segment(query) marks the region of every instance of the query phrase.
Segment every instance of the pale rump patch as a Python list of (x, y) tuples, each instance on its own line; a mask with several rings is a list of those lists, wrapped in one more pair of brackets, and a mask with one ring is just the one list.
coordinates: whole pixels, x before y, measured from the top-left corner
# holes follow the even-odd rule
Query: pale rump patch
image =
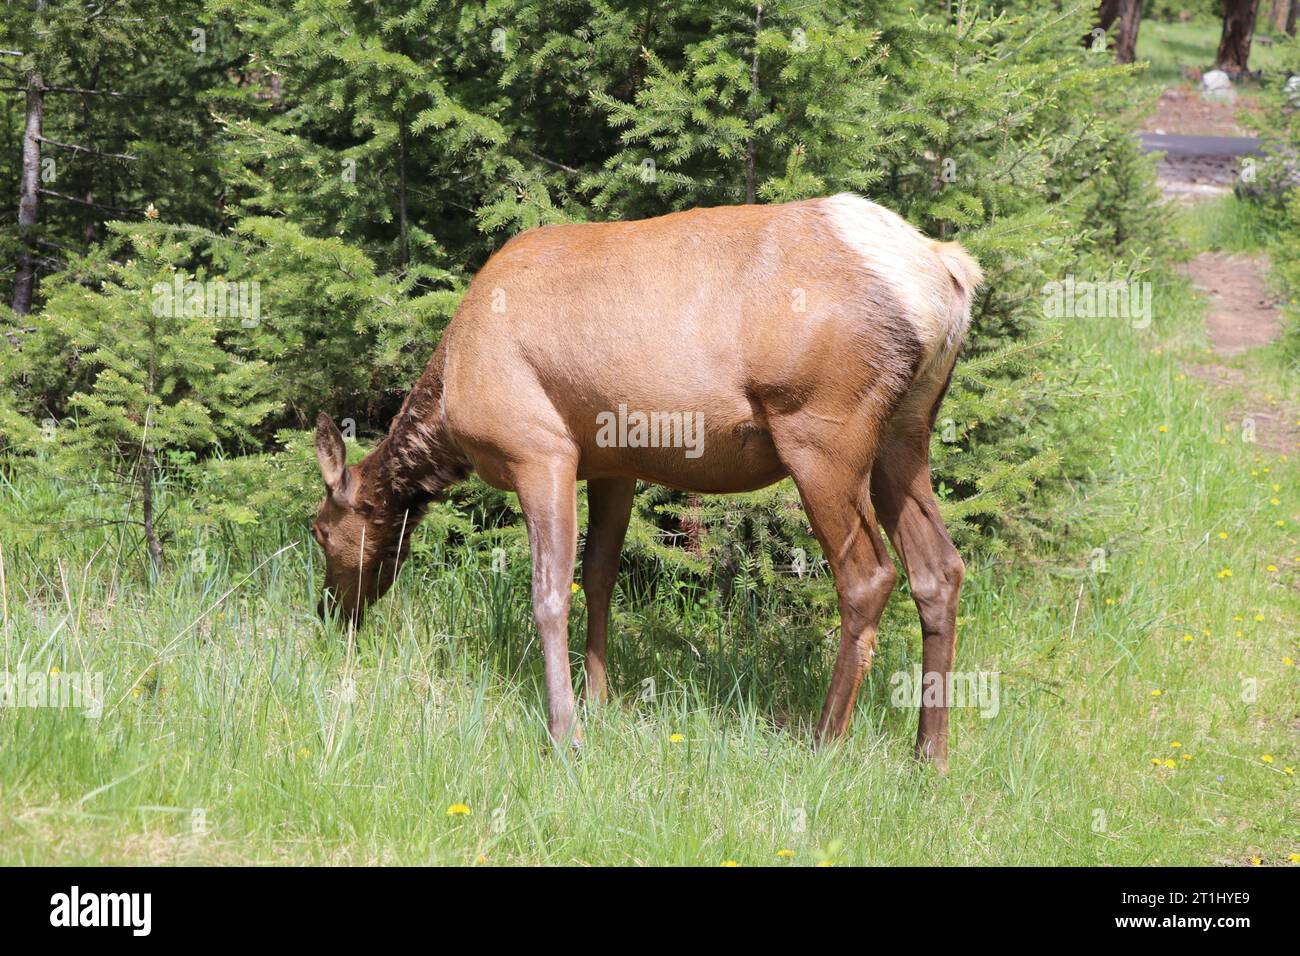
[(819, 201), (842, 241), (858, 254), (866, 271), (877, 281), (887, 283), (906, 310), (903, 318), (911, 324), (925, 354), (924, 366), (937, 356), (946, 360), (963, 339), (969, 319), (969, 301), (980, 279), (979, 268), (957, 243), (939, 243), (929, 239), (895, 213), (856, 195), (843, 193)]

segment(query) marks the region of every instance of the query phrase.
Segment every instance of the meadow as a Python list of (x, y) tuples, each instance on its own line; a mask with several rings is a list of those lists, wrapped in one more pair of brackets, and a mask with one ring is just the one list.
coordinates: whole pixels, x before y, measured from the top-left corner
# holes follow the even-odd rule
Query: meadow
[[(846, 740), (818, 753), (810, 747), (836, 637), (759, 591), (726, 602), (690, 583), (645, 593), (625, 578), (618, 589), (610, 650), (613, 702), (585, 715), (585, 748), (575, 755), (548, 747), (540, 660), (529, 615), (526, 566), (495, 573), (487, 556), (449, 548), (425, 526), (415, 560), (354, 642), (314, 617), (321, 563), (304, 513), (241, 537), (168, 541), (175, 566), (151, 582), (134, 527), (107, 518), (93, 483), (0, 477), (4, 670), (103, 676), (102, 715), (66, 708), (0, 708), (0, 864), (268, 863), (849, 865), (853, 864), (1292, 865), (1300, 848), (1300, 805), (1296, 791), (1300, 586), (1300, 473), (1294, 447), (1281, 454), (1241, 440), (1240, 397), (1188, 374), (1207, 352), (1203, 300), (1174, 272), (1154, 273), (1151, 326), (1079, 318), (1061, 332), (1074, 362), (1105, 380), (1104, 399), (1072, 407), (1062, 428), (1097, 431), (1105, 441), (1089, 479), (1064, 489), (1053, 507), (1069, 520), (1063, 542), (970, 565), (962, 601), (956, 669), (998, 677), (998, 707), (957, 709), (949, 775), (913, 763), (915, 708), (894, 705), (892, 677), (919, 662), (919, 626), (904, 584), (894, 595), (881, 628), (880, 649)], [(1184, 214), (1181, 231), (1191, 248), (1255, 248), (1262, 240), (1226, 201)], [(1256, 398), (1283, 403), (1297, 394), (1296, 372), (1272, 347), (1235, 359)], [(585, 621), (580, 593), (570, 628), (576, 671)], [(162, 484), (160, 508), (183, 506), (184, 488)]]

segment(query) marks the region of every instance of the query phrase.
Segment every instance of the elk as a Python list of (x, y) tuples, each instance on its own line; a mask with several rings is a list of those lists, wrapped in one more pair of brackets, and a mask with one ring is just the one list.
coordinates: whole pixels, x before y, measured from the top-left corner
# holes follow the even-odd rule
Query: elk
[[(427, 367), (381, 441), (361, 462), (347, 467), (342, 436), (327, 414), (318, 416), (315, 449), (327, 492), (312, 529), (326, 556), (324, 606), (360, 625), (362, 611), (389, 589), (408, 550), (411, 530), (430, 502), (473, 470), (494, 487), (518, 494), (532, 559), (532, 605), (544, 661), (549, 731), (557, 745), (581, 743), (570, 670), (568, 622), (577, 541), (576, 482), (587, 481), (590, 517), (581, 566), (588, 611), (584, 693), (591, 706), (607, 699), (606, 651), (611, 596), (638, 479), (694, 493), (740, 493), (792, 477), (836, 584), (841, 623), (838, 653), (815, 737), (820, 744), (844, 734), (875, 649), (878, 624), (897, 577), (879, 527), (888, 534), (907, 574), (922, 625), (924, 673), (942, 677), (943, 701), (921, 706), (915, 755), (946, 768), (949, 730), (948, 690), (963, 562), (943, 524), (930, 482), (929, 439), (966, 332), (981, 268), (958, 243), (931, 241), (896, 214), (853, 194), (781, 204), (699, 208), (641, 221), (548, 225), (512, 237), (478, 272)], [(692, 454), (670, 442), (612, 441), (600, 423), (621, 408), (697, 417), (703, 438)]]

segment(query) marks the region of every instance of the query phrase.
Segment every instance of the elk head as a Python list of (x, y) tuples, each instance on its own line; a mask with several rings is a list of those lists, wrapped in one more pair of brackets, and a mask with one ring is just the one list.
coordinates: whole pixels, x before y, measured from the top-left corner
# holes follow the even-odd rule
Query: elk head
[(317, 609), (322, 617), (338, 615), (358, 627), (366, 608), (390, 589), (409, 548), (409, 532), (406, 513), (390, 514), (382, 487), (369, 474), (368, 459), (348, 467), (343, 436), (330, 417), (322, 412), (318, 417), (315, 440), (317, 459), (327, 491), (313, 523), (312, 534), (324, 552), (326, 566), (323, 593)]

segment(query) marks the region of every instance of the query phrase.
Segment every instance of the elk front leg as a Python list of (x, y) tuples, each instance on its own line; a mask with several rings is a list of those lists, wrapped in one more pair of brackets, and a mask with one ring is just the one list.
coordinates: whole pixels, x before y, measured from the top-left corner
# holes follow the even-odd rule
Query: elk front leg
[(569, 659), (568, 623), (576, 546), (576, 471), (571, 463), (517, 469), (513, 477), (528, 533), (532, 560), (532, 604), (543, 653), (547, 696), (549, 732), (557, 745), (580, 744), (581, 734), (577, 722)]
[(589, 704), (603, 703), (608, 697), (606, 654), (611, 599), (617, 577), (621, 549), (629, 521), (635, 489), (634, 478), (591, 479), (587, 485), (589, 513), (589, 522), (583, 556), (582, 573), (588, 613), (585, 677), (585, 698)]

